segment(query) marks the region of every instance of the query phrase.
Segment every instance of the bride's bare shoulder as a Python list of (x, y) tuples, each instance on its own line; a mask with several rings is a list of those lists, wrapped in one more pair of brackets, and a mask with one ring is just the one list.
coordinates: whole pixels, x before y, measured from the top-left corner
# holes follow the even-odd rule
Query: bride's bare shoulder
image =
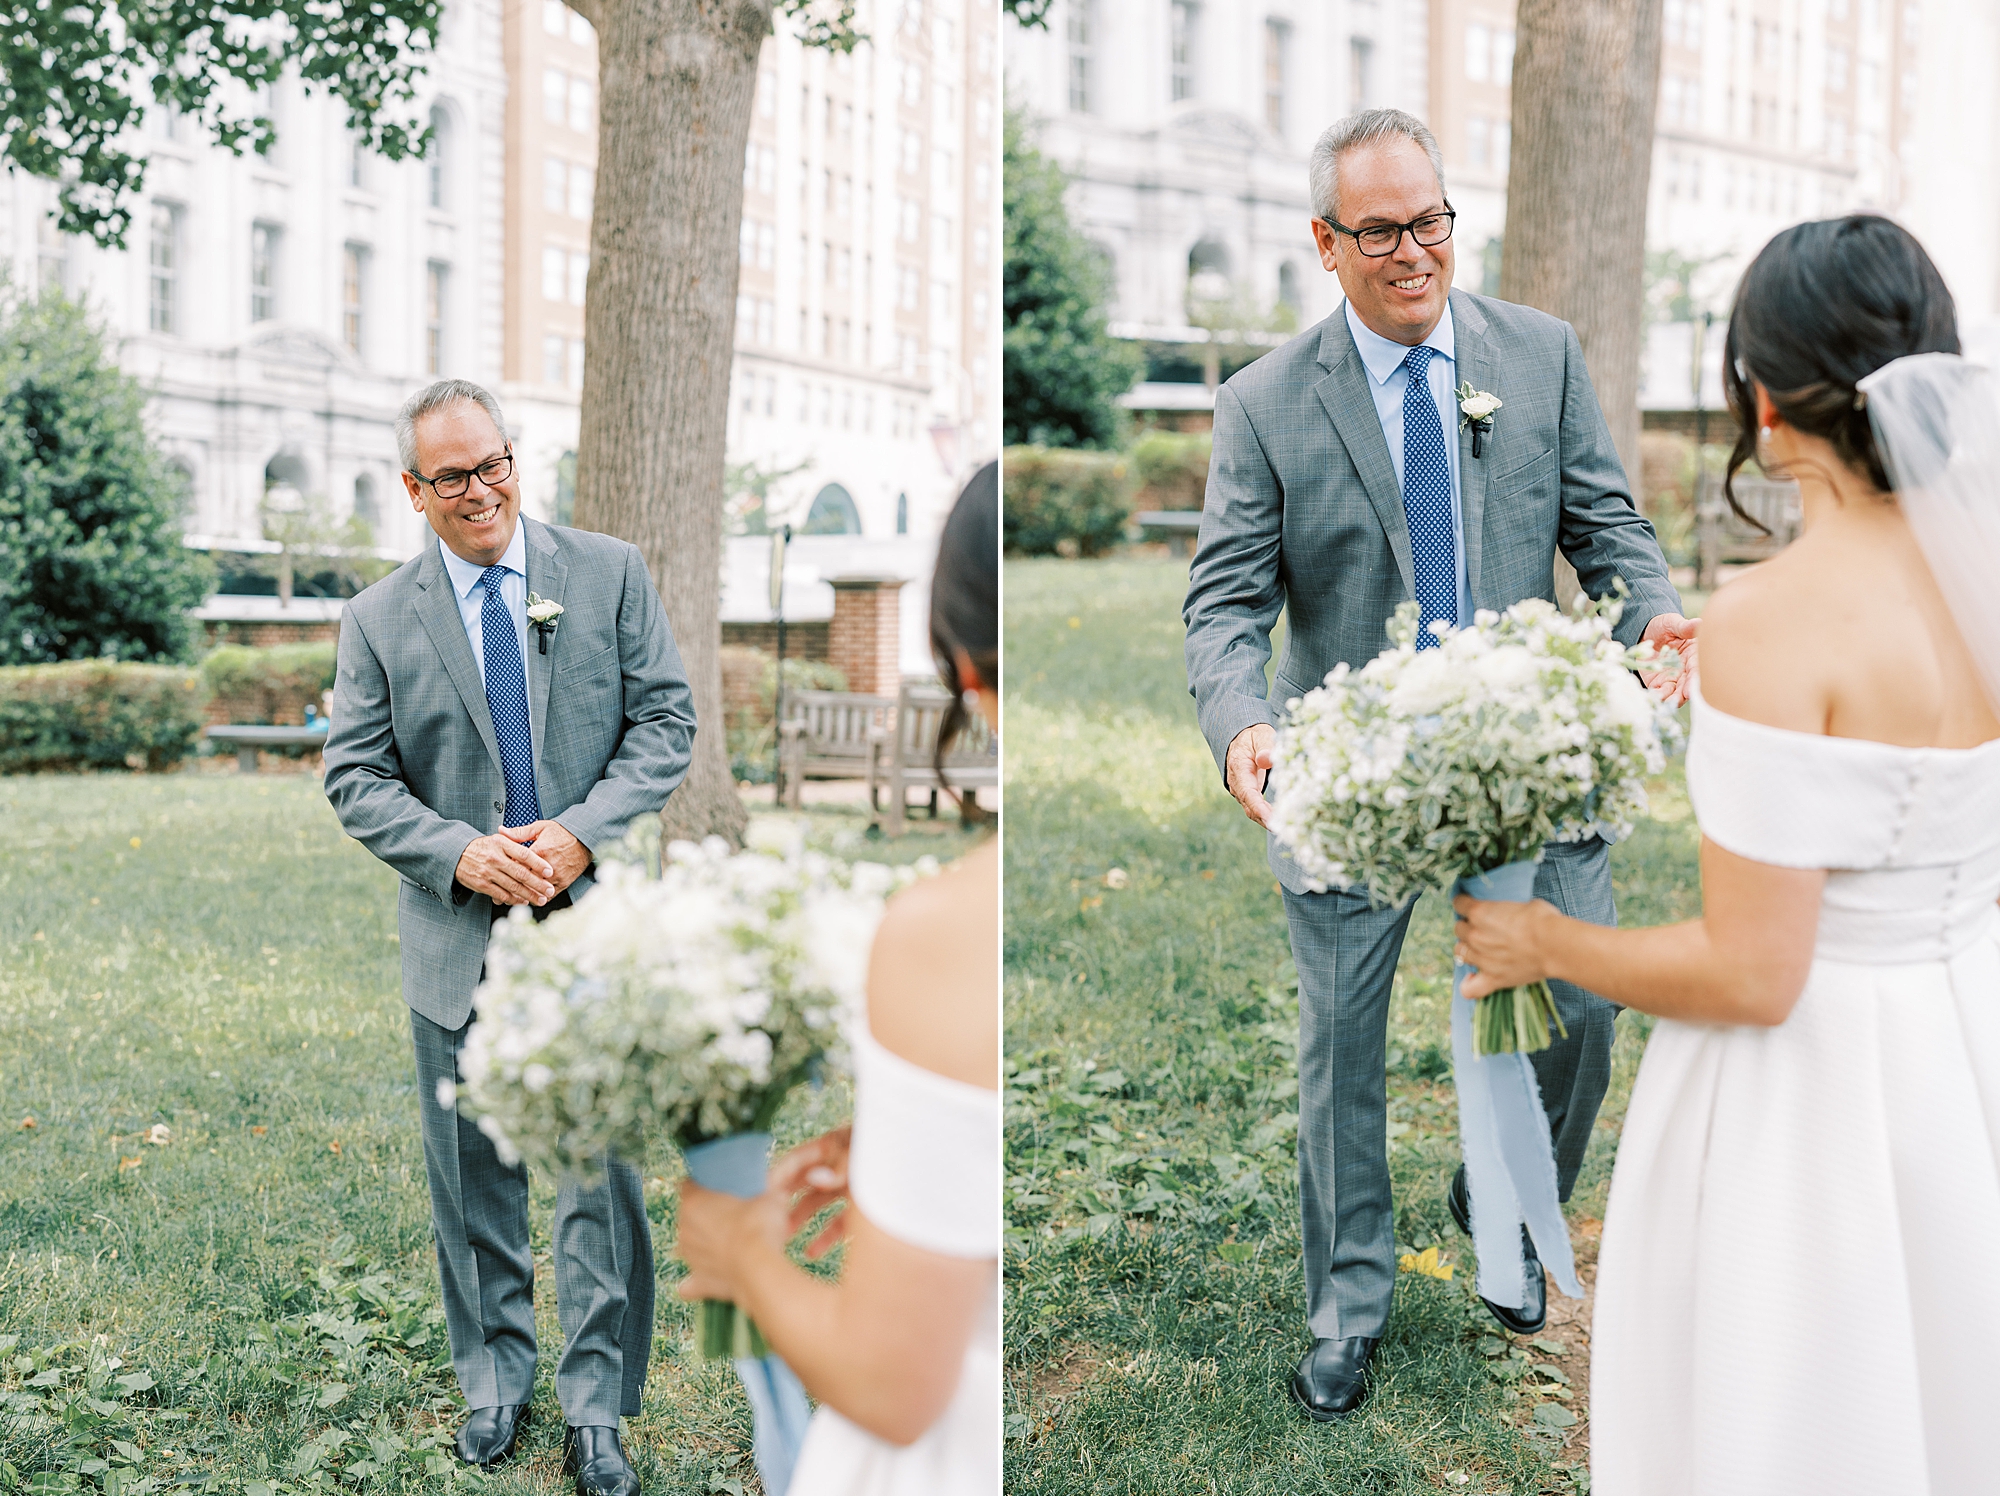
[(1783, 554), (1732, 579), (1715, 593), (1703, 611), (1699, 639), (1699, 673), (1702, 696), (1711, 706), (1732, 716), (1800, 732), (1825, 732), (1831, 682), (1828, 648), (1816, 582), (1808, 569), (1786, 564), (1794, 558)]
[(889, 902), (873, 946), (868, 982), (869, 1029), (883, 1046), (927, 1070), (990, 1088), (997, 1077), (999, 990), (999, 870), (997, 841), (989, 841), (933, 877), (909, 886)]

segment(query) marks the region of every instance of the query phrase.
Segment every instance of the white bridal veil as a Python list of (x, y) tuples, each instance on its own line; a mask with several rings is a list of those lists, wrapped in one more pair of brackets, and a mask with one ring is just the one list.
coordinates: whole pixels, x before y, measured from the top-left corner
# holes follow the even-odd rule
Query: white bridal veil
[(2000, 381), (1991, 369), (1954, 354), (1928, 353), (1899, 358), (1858, 381), (1886, 471), (1916, 539), (1979, 670), (1989, 698), (2000, 710)]

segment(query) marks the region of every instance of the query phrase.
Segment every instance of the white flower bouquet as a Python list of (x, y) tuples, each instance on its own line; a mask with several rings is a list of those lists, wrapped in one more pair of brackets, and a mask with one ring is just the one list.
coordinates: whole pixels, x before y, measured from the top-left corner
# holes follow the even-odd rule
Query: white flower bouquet
[[(757, 1193), (772, 1121), (789, 1092), (825, 1066), (845, 1067), (844, 1025), (861, 1013), (870, 947), (888, 893), (936, 865), (927, 861), (909, 869), (846, 861), (807, 849), (796, 826), (753, 824), (750, 848), (737, 853), (719, 838), (668, 844), (656, 878), (641, 846), (654, 820), (628, 834), (627, 856), (603, 860), (595, 887), (572, 907), (535, 923), (521, 910), (495, 928), (460, 1063), (463, 1081), (455, 1097), (505, 1158), (587, 1171), (608, 1150), (634, 1160), (662, 1134), (681, 1146), (700, 1182), (715, 1187), (696, 1164), (704, 1146), (730, 1139), (729, 1164), (739, 1176), (747, 1152), (756, 1177), (735, 1192)], [(702, 1306), (703, 1354), (765, 1355), (756, 1329), (729, 1304)]]
[[(1393, 645), (1357, 671), (1340, 664), (1317, 689), (1292, 702), (1275, 753), (1273, 829), (1314, 889), (1363, 886), (1377, 904), (1396, 904), (1420, 891), (1539, 860), (1545, 842), (1623, 837), (1647, 806), (1645, 779), (1663, 768), (1666, 741), (1679, 730), (1670, 711), (1651, 698), (1630, 672), (1659, 669), (1665, 661), (1649, 644), (1627, 649), (1610, 636), (1622, 609), (1622, 594), (1563, 613), (1546, 601), (1531, 598), (1499, 614), (1481, 610), (1470, 629), (1433, 623), (1437, 646), (1417, 649), (1418, 604), (1404, 603), (1388, 627)], [(1549, 1022), (1563, 1029), (1545, 982), (1494, 994), (1478, 1005), (1475, 1035), (1479, 1054), (1545, 1049)]]

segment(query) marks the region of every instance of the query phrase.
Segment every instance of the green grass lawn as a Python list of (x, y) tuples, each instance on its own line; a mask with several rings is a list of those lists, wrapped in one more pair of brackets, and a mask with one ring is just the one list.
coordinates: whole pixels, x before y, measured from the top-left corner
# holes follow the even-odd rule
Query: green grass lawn
[[(311, 776), (171, 775), (0, 779), (0, 812), (17, 855), (0, 872), (0, 1491), (137, 1493), (171, 1488), (265, 1496), (333, 1489), (403, 1490), (482, 1484), (496, 1492), (567, 1490), (558, 1470), (561, 1418), (550, 1383), (561, 1345), (547, 1251), (553, 1180), (537, 1178), (533, 1203), (542, 1379), (526, 1459), (483, 1484), (444, 1456), (462, 1409), (444, 1352), (407, 1021), (399, 990), (394, 875), (343, 834)], [(755, 1490), (748, 1412), (728, 1364), (694, 1358), (685, 1310), (672, 1296), (672, 1155), (664, 1149), (645, 1168), (663, 1283), (645, 1411), (628, 1425), (627, 1442), (649, 1493)], [(844, 1086), (797, 1095), (780, 1123), (781, 1143), (830, 1126), (849, 1110)], [(919, 834), (854, 850), (886, 861), (962, 850), (961, 834), (918, 822)], [(816, 833), (860, 832), (858, 810), (815, 812)]]
[[(1560, 1492), (1584, 1489), (1585, 1392), (1526, 1369), (1543, 1351), (1504, 1343), (1473, 1291), (1468, 1245), (1449, 1223), (1443, 1192), (1457, 1155), (1448, 1037), (1448, 910), (1427, 896), (1412, 925), (1392, 1004), (1390, 1133), (1399, 1243), (1413, 1252), (1437, 1245), (1456, 1272), (1450, 1281), (1404, 1272), (1371, 1399), (1345, 1424), (1311, 1425), (1286, 1400), (1285, 1379), (1305, 1346), (1295, 1163), (1297, 1001), (1282, 907), (1259, 834), (1223, 790), (1186, 695), (1180, 615), (1185, 562), (1015, 562), (1006, 569), (1008, 1236), (1006, 1259), (1008, 1491), (1026, 1496), (1061, 1493)], [(1696, 840), (1676, 766), (1655, 788), (1655, 819), (1613, 854), (1622, 916), (1629, 923), (1657, 923), (1697, 912)], [(1620, 1021), (1613, 1083), (1570, 1215), (1600, 1218), (1615, 1142), (1645, 1030), (1630, 1014)]]

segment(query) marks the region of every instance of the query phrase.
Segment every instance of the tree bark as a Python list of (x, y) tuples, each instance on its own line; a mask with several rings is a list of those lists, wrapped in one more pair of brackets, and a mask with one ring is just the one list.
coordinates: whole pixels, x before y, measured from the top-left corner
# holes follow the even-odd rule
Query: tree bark
[(1512, 144), (1500, 294), (1504, 300), (1530, 305), (1570, 322), (1577, 333), (1598, 399), (1628, 478), (1639, 473), (1638, 387), (1643, 337), (1645, 227), (1662, 37), (1662, 0), (1518, 0), (1512, 96)]
[(662, 813), (665, 835), (695, 839), (714, 833), (739, 843), (747, 818), (730, 773), (725, 741), (719, 627), (727, 406), (735, 327), (743, 169), (762, 43), (772, 30), (772, 0), (586, 0), (578, 6), (599, 30), (599, 150), (586, 315), (586, 358), (577, 463), (575, 524), (627, 539), (640, 548), (661, 594), (692, 684), (697, 721), (691, 770)]

